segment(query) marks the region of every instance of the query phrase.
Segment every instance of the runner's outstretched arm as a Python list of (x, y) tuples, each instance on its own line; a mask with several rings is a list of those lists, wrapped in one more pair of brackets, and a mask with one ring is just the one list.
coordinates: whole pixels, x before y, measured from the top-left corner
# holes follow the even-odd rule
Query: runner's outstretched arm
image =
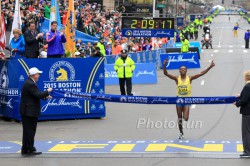
[(169, 74), (166, 68), (166, 67), (168, 63), (169, 59), (165, 59), (163, 65), (163, 69), (164, 75), (173, 80), (175, 80), (176, 84), (178, 81), (178, 77), (173, 75)]
[(200, 77), (207, 73), (210, 69), (214, 67), (215, 65), (214, 61), (212, 61), (209, 67), (200, 73), (192, 76), (190, 76), (190, 81), (191, 81)]

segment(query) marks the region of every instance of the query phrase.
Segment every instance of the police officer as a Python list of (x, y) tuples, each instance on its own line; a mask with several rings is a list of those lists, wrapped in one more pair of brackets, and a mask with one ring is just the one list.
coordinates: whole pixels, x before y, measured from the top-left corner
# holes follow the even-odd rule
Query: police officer
[(135, 64), (133, 60), (129, 57), (127, 55), (127, 50), (122, 50), (121, 53), (121, 57), (118, 58), (115, 63), (114, 68), (114, 69), (117, 73), (118, 79), (119, 77), (119, 82), (121, 95), (126, 95), (125, 88), (125, 81), (126, 83), (126, 87), (127, 95), (133, 96), (132, 95), (132, 80), (133, 72), (135, 69)]
[(189, 52), (189, 45), (190, 47), (189, 41), (184, 37), (186, 36), (182, 36), (181, 42), (182, 44), (181, 51), (182, 53), (186, 53)]

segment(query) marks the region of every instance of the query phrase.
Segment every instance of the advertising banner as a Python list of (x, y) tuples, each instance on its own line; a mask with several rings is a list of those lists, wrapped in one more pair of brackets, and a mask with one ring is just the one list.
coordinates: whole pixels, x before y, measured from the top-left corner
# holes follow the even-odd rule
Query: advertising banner
[[(134, 73), (133, 71), (132, 83), (135, 84), (155, 84), (157, 83), (157, 79), (156, 64), (154, 63), (136, 63), (136, 67)], [(105, 67), (105, 84), (108, 85), (118, 85), (119, 83), (119, 79), (118, 79), (116, 71), (114, 69), (114, 65), (108, 64), (106, 64)]]
[[(164, 50), (162, 49), (157, 49), (159, 50), (143, 51), (132, 53), (128, 53), (128, 56), (133, 59), (134, 62), (137, 63), (156, 63), (156, 64), (158, 63), (159, 55), (160, 53), (164, 53)], [(106, 56), (106, 64), (114, 64), (118, 57), (119, 59), (119, 56), (118, 56)]]
[(13, 61), (13, 63), (9, 63), (6, 61), (0, 61), (0, 114), (7, 118), (12, 118), (14, 115), (15, 109), (18, 108), (19, 99), (18, 86), (18, 74), (16, 66), (18, 66), (18, 65), (17, 61)]
[(190, 21), (193, 22), (195, 20), (196, 16), (197, 15), (190, 15)]
[(174, 37), (174, 30), (172, 29), (159, 29), (161, 30), (153, 29), (122, 29), (122, 36), (127, 37)]
[[(38, 88), (42, 91), (52, 87), (55, 90), (60, 90), (68, 92), (75, 92), (80, 93), (82, 92), (104, 94), (105, 92), (104, 58), (86, 58), (78, 59), (62, 58), (54, 59), (22, 59), (6, 61), (4, 65), (3, 61), (0, 67), (2, 71), (1, 82), (1, 103), (0, 112), (3, 116), (16, 119), (17, 120), (21, 120), (19, 113), (19, 106), (21, 90), (23, 84), (28, 77), (28, 72), (29, 68), (36, 67), (44, 72), (40, 76), (39, 80), (37, 83)], [(105, 117), (105, 106), (103, 101), (94, 101), (78, 99), (70, 99), (61, 97), (63, 98), (53, 98), (49, 100), (41, 101), (41, 113), (40, 120), (59, 119), (95, 118), (96, 117)]]
[(184, 24), (184, 17), (178, 17), (176, 18), (177, 26), (178, 27), (185, 25)]
[(200, 64), (199, 59), (197, 53), (170, 53), (168, 54), (160, 54), (162, 64), (162, 66), (164, 61), (167, 57), (169, 60), (167, 65), (167, 69), (178, 69), (182, 66), (186, 66), (188, 68), (200, 68)]

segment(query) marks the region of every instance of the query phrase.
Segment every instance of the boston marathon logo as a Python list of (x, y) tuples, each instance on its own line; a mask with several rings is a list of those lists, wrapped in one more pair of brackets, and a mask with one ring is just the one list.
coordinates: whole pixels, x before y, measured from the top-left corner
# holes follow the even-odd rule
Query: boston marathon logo
[(176, 101), (177, 104), (183, 104), (184, 102), (185, 101), (181, 98), (178, 98)]
[(76, 99), (69, 99), (72, 98), (76, 98), (73, 94), (68, 92), (82, 92), (82, 85), (81, 80), (75, 80), (76, 74), (75, 68), (74, 68), (72, 64), (67, 61), (56, 61), (51, 67), (49, 71), (49, 81), (43, 81), (44, 85), (44, 91), (48, 88), (52, 88), (55, 90), (67, 91), (66, 92), (61, 98), (54, 98), (50, 100), (49, 101), (48, 99), (46, 104), (42, 106), (41, 111), (41, 112), (45, 112), (47, 109), (56, 108), (59, 110), (60, 106), (69, 107), (74, 107), (74, 109), (81, 109), (83, 108), (83, 104), (79, 99), (75, 100)]
[(124, 33), (128, 36), (132, 36), (132, 31), (130, 30), (128, 30)]
[(195, 104), (193, 103), (198, 104), (204, 104), (206, 102), (205, 98), (199, 98), (191, 97), (193, 98), (188, 98), (182, 97), (184, 98), (178, 98), (176, 101), (177, 104)]
[(73, 81), (75, 78), (75, 70), (74, 68), (69, 62), (65, 61), (59, 61), (55, 63), (54, 63), (50, 69), (50, 71), (49, 76), (51, 81), (70, 81), (68, 80)]
[(66, 61), (56, 61), (51, 67), (49, 71), (49, 80), (51, 81), (44, 81), (44, 89), (51, 88), (58, 90), (68, 91), (75, 92), (81, 92), (82, 90), (81, 80), (75, 80), (76, 73), (75, 69), (72, 64)]

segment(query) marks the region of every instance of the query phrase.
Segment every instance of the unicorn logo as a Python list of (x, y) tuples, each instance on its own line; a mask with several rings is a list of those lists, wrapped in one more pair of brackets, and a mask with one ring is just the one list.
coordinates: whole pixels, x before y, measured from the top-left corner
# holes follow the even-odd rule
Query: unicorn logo
[(68, 81), (68, 75), (66, 70), (60, 67), (59, 66), (59, 70), (56, 71), (57, 75), (58, 73), (59, 75), (56, 79), (56, 81)]

